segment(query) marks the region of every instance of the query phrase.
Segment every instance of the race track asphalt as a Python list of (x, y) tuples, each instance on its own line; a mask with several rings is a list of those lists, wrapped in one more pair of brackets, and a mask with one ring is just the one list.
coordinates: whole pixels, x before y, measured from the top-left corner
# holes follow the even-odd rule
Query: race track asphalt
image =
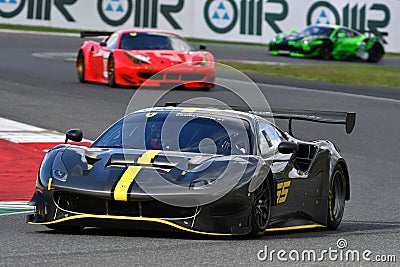
[[(337, 231), (319, 230), (268, 234), (258, 239), (219, 239), (184, 234), (114, 231), (88, 229), (79, 234), (63, 234), (38, 226), (26, 225), (24, 214), (0, 216), (0, 266), (24, 266), (28, 265), (65, 266), (69, 265), (102, 266), (124, 264), (152, 266), (201, 265), (236, 265), (240, 266), (263, 265), (286, 265), (275, 258), (274, 262), (260, 262), (257, 258), (258, 251), (268, 246), (268, 250), (310, 250), (337, 249), (336, 241), (342, 237), (348, 242), (348, 248), (359, 251), (370, 250), (372, 255), (385, 254), (395, 254), (399, 262), (400, 218), (400, 204), (398, 191), (400, 180), (400, 149), (399, 142), (400, 88), (376, 87), (369, 86), (363, 87), (291, 80), (256, 75), (252, 77), (272, 107), (353, 111), (357, 112), (356, 127), (353, 134), (347, 136), (342, 126), (294, 122), (295, 137), (309, 139), (330, 139), (337, 145), (348, 162), (351, 178), (351, 199), (347, 204), (343, 222)], [(123, 88), (115, 89), (95, 84), (81, 84), (77, 81), (74, 61), (34, 57), (32, 53), (65, 52), (75, 52), (83, 40), (71, 37), (0, 33), (0, 49), (2, 57), (0, 61), (0, 116), (33, 125), (62, 132), (70, 128), (81, 128), (86, 138), (95, 139), (107, 126), (125, 114), (126, 107), (136, 90)], [(178, 101), (200, 96), (216, 98), (230, 104), (238, 101), (228, 92), (219, 86), (209, 92), (195, 91), (172, 91), (164, 100)], [(238, 54), (235, 48), (210, 47), (218, 59)], [(241, 48), (241, 56), (251, 59), (259, 53), (258, 48)], [(252, 87), (248, 83), (239, 82), (243, 94), (251, 94)], [(334, 265), (340, 264), (340, 260), (332, 261), (326, 258), (323, 264)], [(150, 97), (159, 93), (159, 89), (150, 89), (146, 92)], [(285, 123), (278, 122), (279, 126), (286, 130)], [(368, 263), (362, 260), (357, 265)], [(299, 264), (310, 265), (306, 261)]]

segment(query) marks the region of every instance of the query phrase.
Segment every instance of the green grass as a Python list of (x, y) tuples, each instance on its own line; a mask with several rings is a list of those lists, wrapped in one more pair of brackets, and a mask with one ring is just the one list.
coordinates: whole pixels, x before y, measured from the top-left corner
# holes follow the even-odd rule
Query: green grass
[(22, 30), (31, 31), (48, 32), (67, 33), (80, 33), (80, 30), (66, 29), (50, 27), (42, 26), (32, 26), (20, 25), (0, 24), (0, 29)]
[(252, 72), (277, 76), (283, 76), (302, 79), (313, 80), (317, 80), (326, 82), (365, 85), (389, 86), (400, 87), (400, 69), (396, 68), (358, 64), (331, 64), (309, 65), (304, 65), (300, 66), (296, 65), (285, 65), (287, 66), (277, 65), (251, 64), (246, 64), (227, 62), (221, 62), (243, 72)]

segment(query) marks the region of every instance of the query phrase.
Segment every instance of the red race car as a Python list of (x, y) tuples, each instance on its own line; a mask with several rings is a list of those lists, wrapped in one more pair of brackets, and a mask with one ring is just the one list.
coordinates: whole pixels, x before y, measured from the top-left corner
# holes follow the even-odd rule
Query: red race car
[(173, 32), (157, 30), (130, 29), (117, 31), (113, 33), (103, 32), (81, 32), (81, 37), (108, 36), (99, 42), (91, 40), (85, 41), (79, 50), (76, 62), (79, 82), (84, 82), (88, 81), (92, 82), (107, 83), (112, 87), (121, 86), (160, 86), (164, 84), (172, 84), (181, 85), (186, 88), (211, 89), (215, 84), (215, 65), (213, 55), (205, 50), (205, 46), (200, 46), (200, 51), (195, 51), (187, 41)]

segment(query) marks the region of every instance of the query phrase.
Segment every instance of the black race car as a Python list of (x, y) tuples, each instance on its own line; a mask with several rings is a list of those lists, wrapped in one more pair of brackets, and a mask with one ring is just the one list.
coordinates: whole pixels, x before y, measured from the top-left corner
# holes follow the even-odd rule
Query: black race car
[[(291, 134), (291, 120), (305, 120), (324, 123), (345, 124), (347, 133), (351, 133), (355, 124), (355, 113), (287, 110), (282, 109), (258, 110), (236, 107), (236, 111), (218, 108), (178, 107), (169, 106), (140, 110), (124, 117), (109, 128), (89, 147), (64, 144), (55, 147), (48, 152), (40, 166), (35, 193), (30, 203), (35, 206), (34, 214), (28, 215), (28, 222), (60, 230), (79, 230), (85, 227), (127, 227), (131, 229), (188, 231), (193, 233), (213, 235), (260, 235), (267, 231), (321, 227), (336, 230), (342, 219), (346, 201), (350, 198), (349, 172), (346, 163), (333, 143), (323, 140), (309, 142), (296, 139)], [(289, 133), (282, 131), (269, 121), (270, 117), (289, 120)], [(67, 132), (67, 140), (78, 141), (82, 140), (82, 131), (75, 129)]]

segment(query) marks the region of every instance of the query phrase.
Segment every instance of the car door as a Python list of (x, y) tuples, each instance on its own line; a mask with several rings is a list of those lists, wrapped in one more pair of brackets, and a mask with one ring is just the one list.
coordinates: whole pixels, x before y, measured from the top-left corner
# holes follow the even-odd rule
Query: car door
[(98, 46), (93, 47), (90, 52), (90, 63), (92, 67), (93, 72), (95, 75), (97, 79), (107, 79), (107, 65), (108, 59), (110, 52), (116, 48), (118, 42), (119, 34), (117, 33), (113, 33), (106, 41), (105, 46), (100, 45)]
[(260, 120), (258, 123), (258, 132), (259, 148), (261, 155), (265, 160), (273, 162), (271, 169), (274, 175), (274, 187), (272, 190), (276, 192), (276, 200), (277, 205), (271, 208), (271, 217), (279, 216), (290, 213), (292, 209), (287, 205), (286, 200), (288, 199), (291, 182), (288, 177), (288, 175), (293, 166), (290, 160), (290, 155), (284, 155), (278, 152), (279, 143), (283, 141), (284, 139), (278, 130), (266, 120)]
[[(361, 36), (357, 33), (349, 29), (346, 29), (342, 28), (344, 29), (339, 29), (336, 33), (334, 37), (336, 41), (335, 49), (334, 49), (333, 53), (338, 55), (341, 58), (346, 58), (350, 56), (356, 55), (359, 53), (360, 46), (364, 45), (363, 41), (363, 37)], [(363, 51), (360, 52), (361, 54)]]

